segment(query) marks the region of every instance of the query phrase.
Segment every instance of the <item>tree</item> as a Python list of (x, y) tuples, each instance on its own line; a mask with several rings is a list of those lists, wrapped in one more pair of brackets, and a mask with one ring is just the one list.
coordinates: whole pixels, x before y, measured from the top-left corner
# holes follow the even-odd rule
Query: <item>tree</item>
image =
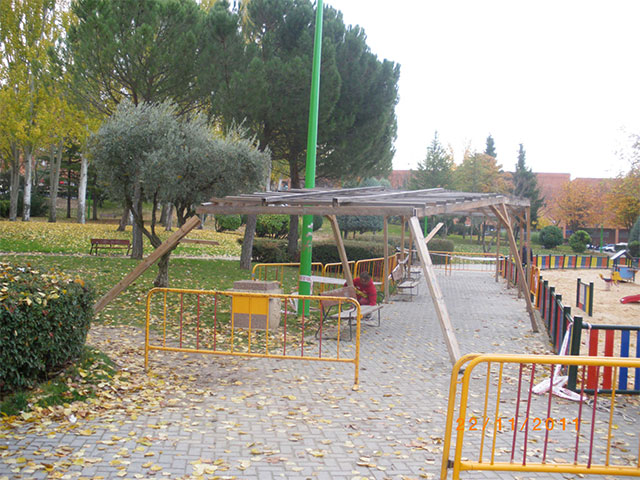
[(515, 171), (512, 175), (512, 182), (513, 186), (512, 191), (513, 195), (530, 199), (530, 220), (532, 223), (537, 222), (539, 210), (544, 206), (544, 198), (540, 196), (540, 191), (538, 187), (536, 175), (526, 165), (526, 153), (521, 143), (519, 146), (518, 158)]
[[(356, 233), (377, 232), (383, 229), (383, 218), (379, 216), (354, 216), (349, 215), (345, 216), (338, 216), (337, 218), (340, 229), (346, 239), (349, 232), (353, 232), (354, 238)], [(388, 180), (384, 179), (379, 180), (373, 177), (369, 177), (358, 182), (346, 182), (345, 188), (383, 186), (389, 188), (390, 184)]]
[(67, 40), (66, 67), (72, 76), (74, 93), (87, 105), (106, 115), (110, 115), (122, 100), (127, 99), (136, 105), (142, 102), (160, 102), (170, 98), (176, 105), (179, 114), (195, 109), (204, 95), (198, 88), (197, 75), (202, 66), (199, 61), (202, 50), (202, 30), (204, 14), (194, 0), (76, 0), (72, 5), (72, 10), (78, 19), (69, 30)]
[(592, 186), (584, 182), (578, 180), (574, 180), (565, 184), (557, 200), (558, 209), (560, 218), (570, 230), (575, 231), (581, 228), (585, 228), (597, 222), (598, 216), (596, 210), (596, 206), (599, 201), (595, 191)]
[(540, 243), (546, 248), (550, 249), (562, 244), (563, 238), (562, 231), (555, 225), (545, 227), (540, 233), (539, 238)]
[(439, 140), (437, 132), (435, 132), (433, 140), (427, 149), (427, 154), (424, 160), (418, 166), (418, 170), (412, 173), (409, 185), (410, 189), (423, 189), (440, 187), (445, 188), (451, 188), (452, 184), (454, 163), (451, 154), (444, 149)]
[(490, 133), (486, 140), (486, 143), (485, 154), (492, 157), (497, 158), (497, 154), (495, 148), (495, 143), (493, 138)]
[(501, 193), (506, 193), (508, 189), (507, 185), (503, 177), (501, 167), (497, 162), (495, 158), (482, 153), (474, 153), (466, 152), (462, 164), (458, 166), (454, 172), (454, 184), (457, 190), (471, 192), (475, 192), (488, 193), (492, 192)]
[(585, 251), (587, 244), (591, 243), (591, 238), (587, 232), (583, 230), (579, 230), (573, 233), (569, 239), (569, 244), (573, 252), (578, 253), (582, 253)]
[[(245, 189), (250, 189), (261, 183), (268, 154), (257, 150), (252, 141), (245, 138), (238, 132), (228, 134), (226, 138), (215, 138), (202, 117), (198, 116), (181, 120), (177, 118), (178, 108), (168, 103), (135, 105), (127, 101), (120, 104), (113, 115), (102, 125), (91, 141), (90, 152), (99, 168), (99, 175), (104, 182), (119, 190), (137, 225), (155, 249), (162, 243), (156, 231), (156, 213), (158, 205), (168, 201), (175, 204), (179, 225), (183, 224), (188, 217), (194, 214), (193, 205), (213, 196), (223, 196)], [(168, 286), (168, 272), (169, 252), (159, 261), (159, 271), (154, 285)], [(148, 198), (153, 203), (151, 224), (148, 229), (142, 215), (142, 198)]]
[(60, 6), (53, 0), (7, 0), (0, 3), (0, 84), (2, 88), (2, 101), (11, 118), (2, 124), (3, 134), (8, 136), (7, 144), (13, 172), (10, 200), (10, 219), (15, 221), (17, 208), (17, 194), (20, 168), (19, 159), (22, 154), (24, 175), (23, 206), (22, 217), (24, 221), (30, 220), (31, 191), (33, 183), (34, 155), (37, 149), (48, 135), (45, 118), (55, 113), (51, 104), (51, 96), (46, 87), (54, 82), (52, 71), (50, 52), (56, 48), (63, 31), (62, 13)]
[(631, 229), (640, 214), (640, 167), (636, 168), (632, 168), (627, 174), (616, 179), (606, 197), (606, 203), (613, 216), (615, 223), (620, 226), (627, 229)]
[[(209, 14), (210, 21), (225, 28), (206, 28), (206, 37), (224, 47), (220, 50), (208, 49), (204, 56), (215, 59), (223, 58), (225, 69), (205, 69), (200, 79), (207, 84), (219, 85), (212, 95), (211, 114), (225, 124), (232, 121), (241, 121), (257, 135), (261, 144), (270, 146), (276, 166), (285, 164), (293, 189), (302, 187), (301, 173), (305, 167), (315, 15), (310, 0), (252, 0), (247, 7), (248, 22), (240, 23), (237, 15), (227, 12), (223, 3), (214, 5)], [(364, 32), (358, 27), (345, 27), (340, 14), (331, 7), (325, 7), (324, 15), (317, 168), (318, 175), (330, 178), (355, 178), (365, 175), (384, 174), (390, 172), (396, 128), (395, 107), (398, 98), (397, 87), (399, 67), (391, 61), (380, 61), (369, 50)], [(298, 220), (290, 222), (289, 253), (293, 256), (298, 236)]]

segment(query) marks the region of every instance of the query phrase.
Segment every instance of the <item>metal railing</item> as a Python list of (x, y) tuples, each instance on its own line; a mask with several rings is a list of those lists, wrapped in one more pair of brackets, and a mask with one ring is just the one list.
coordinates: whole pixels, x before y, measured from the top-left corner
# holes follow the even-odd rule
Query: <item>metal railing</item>
[[(145, 368), (148, 367), (150, 351), (183, 352), (219, 355), (333, 362), (353, 364), (355, 372), (354, 385), (358, 384), (361, 315), (360, 306), (355, 299), (346, 297), (286, 295), (281, 294), (160, 288), (154, 288), (147, 294), (145, 332)], [(340, 321), (327, 315), (322, 303), (332, 302), (337, 316), (351, 309), (349, 328), (355, 327), (355, 342), (346, 342)], [(300, 301), (309, 303), (310, 315), (298, 314), (293, 304)]]
[[(640, 431), (637, 427), (636, 419), (623, 416), (616, 401), (616, 380), (624, 368), (640, 368), (640, 359), (565, 356), (501, 355), (470, 354), (463, 357), (455, 365), (451, 375), (441, 473), (441, 479), (446, 480), (448, 469), (453, 469), (453, 480), (460, 479), (460, 471), (504, 471), (610, 475), (616, 478), (622, 475), (640, 476)], [(546, 378), (550, 385), (556, 385), (559, 379), (556, 374), (558, 366), (576, 367), (580, 374), (578, 389), (581, 399), (585, 399), (587, 367), (595, 369), (597, 383), (603, 381), (603, 372), (608, 368), (614, 378), (610, 394), (598, 395), (597, 390), (590, 402), (553, 401), (555, 389), (540, 390), (542, 395), (533, 394), (534, 385)], [(628, 446), (627, 455), (619, 455), (617, 450), (611, 450), (621, 443)], [(449, 457), (455, 431), (454, 458)]]

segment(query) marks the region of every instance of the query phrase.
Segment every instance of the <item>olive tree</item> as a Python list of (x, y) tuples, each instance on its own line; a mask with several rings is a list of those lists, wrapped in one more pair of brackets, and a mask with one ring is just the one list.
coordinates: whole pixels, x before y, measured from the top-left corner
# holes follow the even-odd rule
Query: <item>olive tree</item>
[[(124, 198), (126, 206), (132, 213), (136, 224), (154, 247), (158, 248), (162, 242), (156, 231), (156, 212), (159, 205), (168, 202), (175, 204), (179, 225), (183, 225), (187, 218), (195, 214), (195, 205), (214, 196), (222, 196), (253, 188), (262, 184), (269, 153), (259, 150), (252, 140), (245, 137), (236, 129), (225, 136), (216, 136), (203, 117), (177, 118), (175, 106), (167, 102), (159, 104), (140, 103), (136, 105), (126, 101), (118, 105), (113, 115), (106, 120), (97, 133), (92, 136), (89, 149), (97, 166), (100, 179), (113, 188)], [(154, 284), (160, 286), (168, 286), (168, 274), (169, 252), (159, 261), (159, 272)], [(142, 209), (143, 198), (152, 202), (152, 214), (150, 226), (145, 225)]]

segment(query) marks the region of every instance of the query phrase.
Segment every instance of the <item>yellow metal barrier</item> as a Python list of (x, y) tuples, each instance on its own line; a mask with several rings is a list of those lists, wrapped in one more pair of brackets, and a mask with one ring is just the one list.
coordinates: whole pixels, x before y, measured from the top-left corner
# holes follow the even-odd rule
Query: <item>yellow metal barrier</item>
[[(355, 263), (354, 274), (357, 277), (362, 272), (366, 271), (375, 282), (384, 282), (384, 257), (370, 259), (360, 260)], [(387, 270), (389, 275), (397, 265), (397, 253), (388, 257), (389, 266)]]
[(443, 268), (450, 273), (452, 270), (467, 271), (493, 271), (495, 268), (495, 253), (463, 252), (431, 251), (430, 253), (434, 259), (443, 258), (442, 262), (434, 263), (434, 268)]
[[(182, 352), (221, 355), (346, 363), (353, 364), (355, 369), (354, 388), (358, 383), (361, 315), (359, 302), (352, 298), (341, 296), (311, 296), (163, 288), (154, 288), (147, 294), (145, 333), (145, 369), (148, 365), (150, 351)], [(355, 339), (354, 343), (343, 341), (341, 324), (338, 318), (351, 322), (348, 328), (355, 327)], [(287, 307), (298, 301), (310, 302), (310, 315), (299, 315)]]
[[(339, 263), (331, 263), (325, 264), (322, 270), (322, 275), (328, 277), (344, 278), (344, 273), (342, 263), (338, 262)], [(348, 262), (350, 269), (352, 275), (354, 271), (355, 261), (350, 261)]]
[[(616, 403), (616, 380), (630, 368), (640, 368), (640, 359), (605, 357), (510, 355), (490, 355), (470, 354), (461, 358), (454, 367), (451, 375), (441, 473), (441, 480), (446, 480), (449, 467), (453, 470), (453, 480), (460, 479), (460, 471), (504, 471), (610, 475), (616, 478), (622, 475), (640, 477), (640, 431), (637, 426), (637, 418), (630, 418), (621, 414)], [(612, 388), (599, 394), (600, 386), (588, 401), (569, 402), (556, 399), (548, 389), (541, 389), (540, 381), (546, 380), (554, 386), (554, 394), (586, 399), (585, 386), (587, 368), (596, 369), (599, 385), (605, 385), (603, 378), (613, 375)], [(559, 373), (560, 366), (577, 366), (579, 370), (578, 393), (559, 388), (558, 382), (565, 379)], [(449, 457), (454, 430), (456, 434), (454, 459)], [(532, 394), (535, 385), (541, 395)]]
[[(252, 280), (273, 281), (279, 282), (281, 286), (283, 285), (285, 268), (290, 267), (299, 268), (300, 263), (259, 263), (254, 265), (251, 276)], [(323, 264), (319, 262), (313, 262), (311, 265), (312, 271), (312, 275), (322, 275), (323, 269)]]

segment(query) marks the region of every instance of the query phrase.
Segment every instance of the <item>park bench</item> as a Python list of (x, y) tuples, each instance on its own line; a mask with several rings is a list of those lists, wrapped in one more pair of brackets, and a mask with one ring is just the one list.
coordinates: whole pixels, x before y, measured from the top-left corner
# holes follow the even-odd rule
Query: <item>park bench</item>
[(410, 277), (404, 274), (403, 271), (402, 265), (397, 265), (391, 273), (390, 278), (395, 286), (399, 294), (403, 294), (407, 290), (409, 293), (410, 299), (412, 299), (414, 294), (414, 288), (416, 296), (418, 294), (419, 280)]
[[(315, 336), (317, 338), (326, 320), (330, 318), (334, 318), (340, 321), (346, 319), (348, 323), (350, 336), (348, 340), (352, 340), (353, 336), (352, 330), (354, 325), (357, 325), (357, 310), (353, 304), (333, 299), (320, 300), (322, 320)], [(323, 296), (350, 298), (356, 299), (356, 288), (347, 286), (337, 289), (324, 292), (319, 295)], [(370, 317), (377, 312), (377, 326), (380, 326), (381, 322), (380, 312), (383, 305), (360, 305), (361, 318)]]
[(97, 254), (99, 249), (106, 249), (110, 250), (119, 249), (127, 249), (126, 254), (129, 255), (131, 248), (131, 244), (129, 240), (123, 239), (111, 239), (91, 238), (90, 241), (91, 243), (90, 254), (94, 253)]

